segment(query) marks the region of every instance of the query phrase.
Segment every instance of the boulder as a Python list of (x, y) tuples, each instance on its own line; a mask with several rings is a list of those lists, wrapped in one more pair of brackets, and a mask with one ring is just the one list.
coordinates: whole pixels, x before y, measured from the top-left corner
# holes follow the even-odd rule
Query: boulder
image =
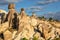
[(12, 40), (12, 33), (8, 30), (7, 30), (3, 33), (4, 37), (4, 40)]
[(9, 27), (8, 22), (6, 22), (0, 25), (0, 33), (2, 33), (6, 31)]

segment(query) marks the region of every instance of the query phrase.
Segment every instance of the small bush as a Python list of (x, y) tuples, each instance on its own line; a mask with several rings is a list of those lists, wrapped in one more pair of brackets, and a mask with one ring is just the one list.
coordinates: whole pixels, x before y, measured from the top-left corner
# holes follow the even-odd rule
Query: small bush
[(29, 39), (23, 38), (21, 39), (23, 40), (27, 40)]
[(33, 40), (38, 40), (38, 38), (34, 37)]
[(51, 18), (49, 18), (49, 21), (54, 20)]

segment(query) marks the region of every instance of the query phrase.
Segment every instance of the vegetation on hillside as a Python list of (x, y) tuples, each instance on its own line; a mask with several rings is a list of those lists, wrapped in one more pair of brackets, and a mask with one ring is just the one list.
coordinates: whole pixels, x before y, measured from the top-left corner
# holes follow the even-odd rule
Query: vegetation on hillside
[(33, 37), (33, 40), (38, 40), (38, 38), (37, 37)]

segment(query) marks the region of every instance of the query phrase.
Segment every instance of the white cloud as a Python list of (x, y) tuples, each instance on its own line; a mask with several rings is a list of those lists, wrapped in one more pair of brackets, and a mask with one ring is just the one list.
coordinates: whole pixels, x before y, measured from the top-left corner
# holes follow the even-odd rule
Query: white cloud
[(28, 8), (25, 10), (30, 10), (30, 12), (39, 12), (43, 10), (45, 8), (42, 6), (33, 6)]
[(44, 16), (47, 18), (51, 18), (50, 17), (54, 19), (60, 20), (60, 11), (56, 11), (58, 12), (49, 12), (43, 15)]
[(10, 3), (22, 2), (21, 1), (23, 0), (0, 0), (0, 5), (6, 5)]
[(19, 2), (23, 0), (21, 0), (5, 0), (8, 2)]
[(37, 9), (38, 10), (42, 10), (42, 7), (40, 6), (33, 6), (26, 9), (31, 10)]
[(60, 0), (46, 0), (44, 1), (38, 1), (37, 4), (43, 5), (56, 2), (60, 1)]

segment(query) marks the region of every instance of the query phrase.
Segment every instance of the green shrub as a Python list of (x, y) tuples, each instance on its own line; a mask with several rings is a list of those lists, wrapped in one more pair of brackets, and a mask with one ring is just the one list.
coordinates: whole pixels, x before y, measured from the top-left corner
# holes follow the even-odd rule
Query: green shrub
[(21, 39), (23, 40), (27, 40), (29, 39), (23, 38)]
[(38, 38), (34, 37), (33, 40), (38, 40)]

